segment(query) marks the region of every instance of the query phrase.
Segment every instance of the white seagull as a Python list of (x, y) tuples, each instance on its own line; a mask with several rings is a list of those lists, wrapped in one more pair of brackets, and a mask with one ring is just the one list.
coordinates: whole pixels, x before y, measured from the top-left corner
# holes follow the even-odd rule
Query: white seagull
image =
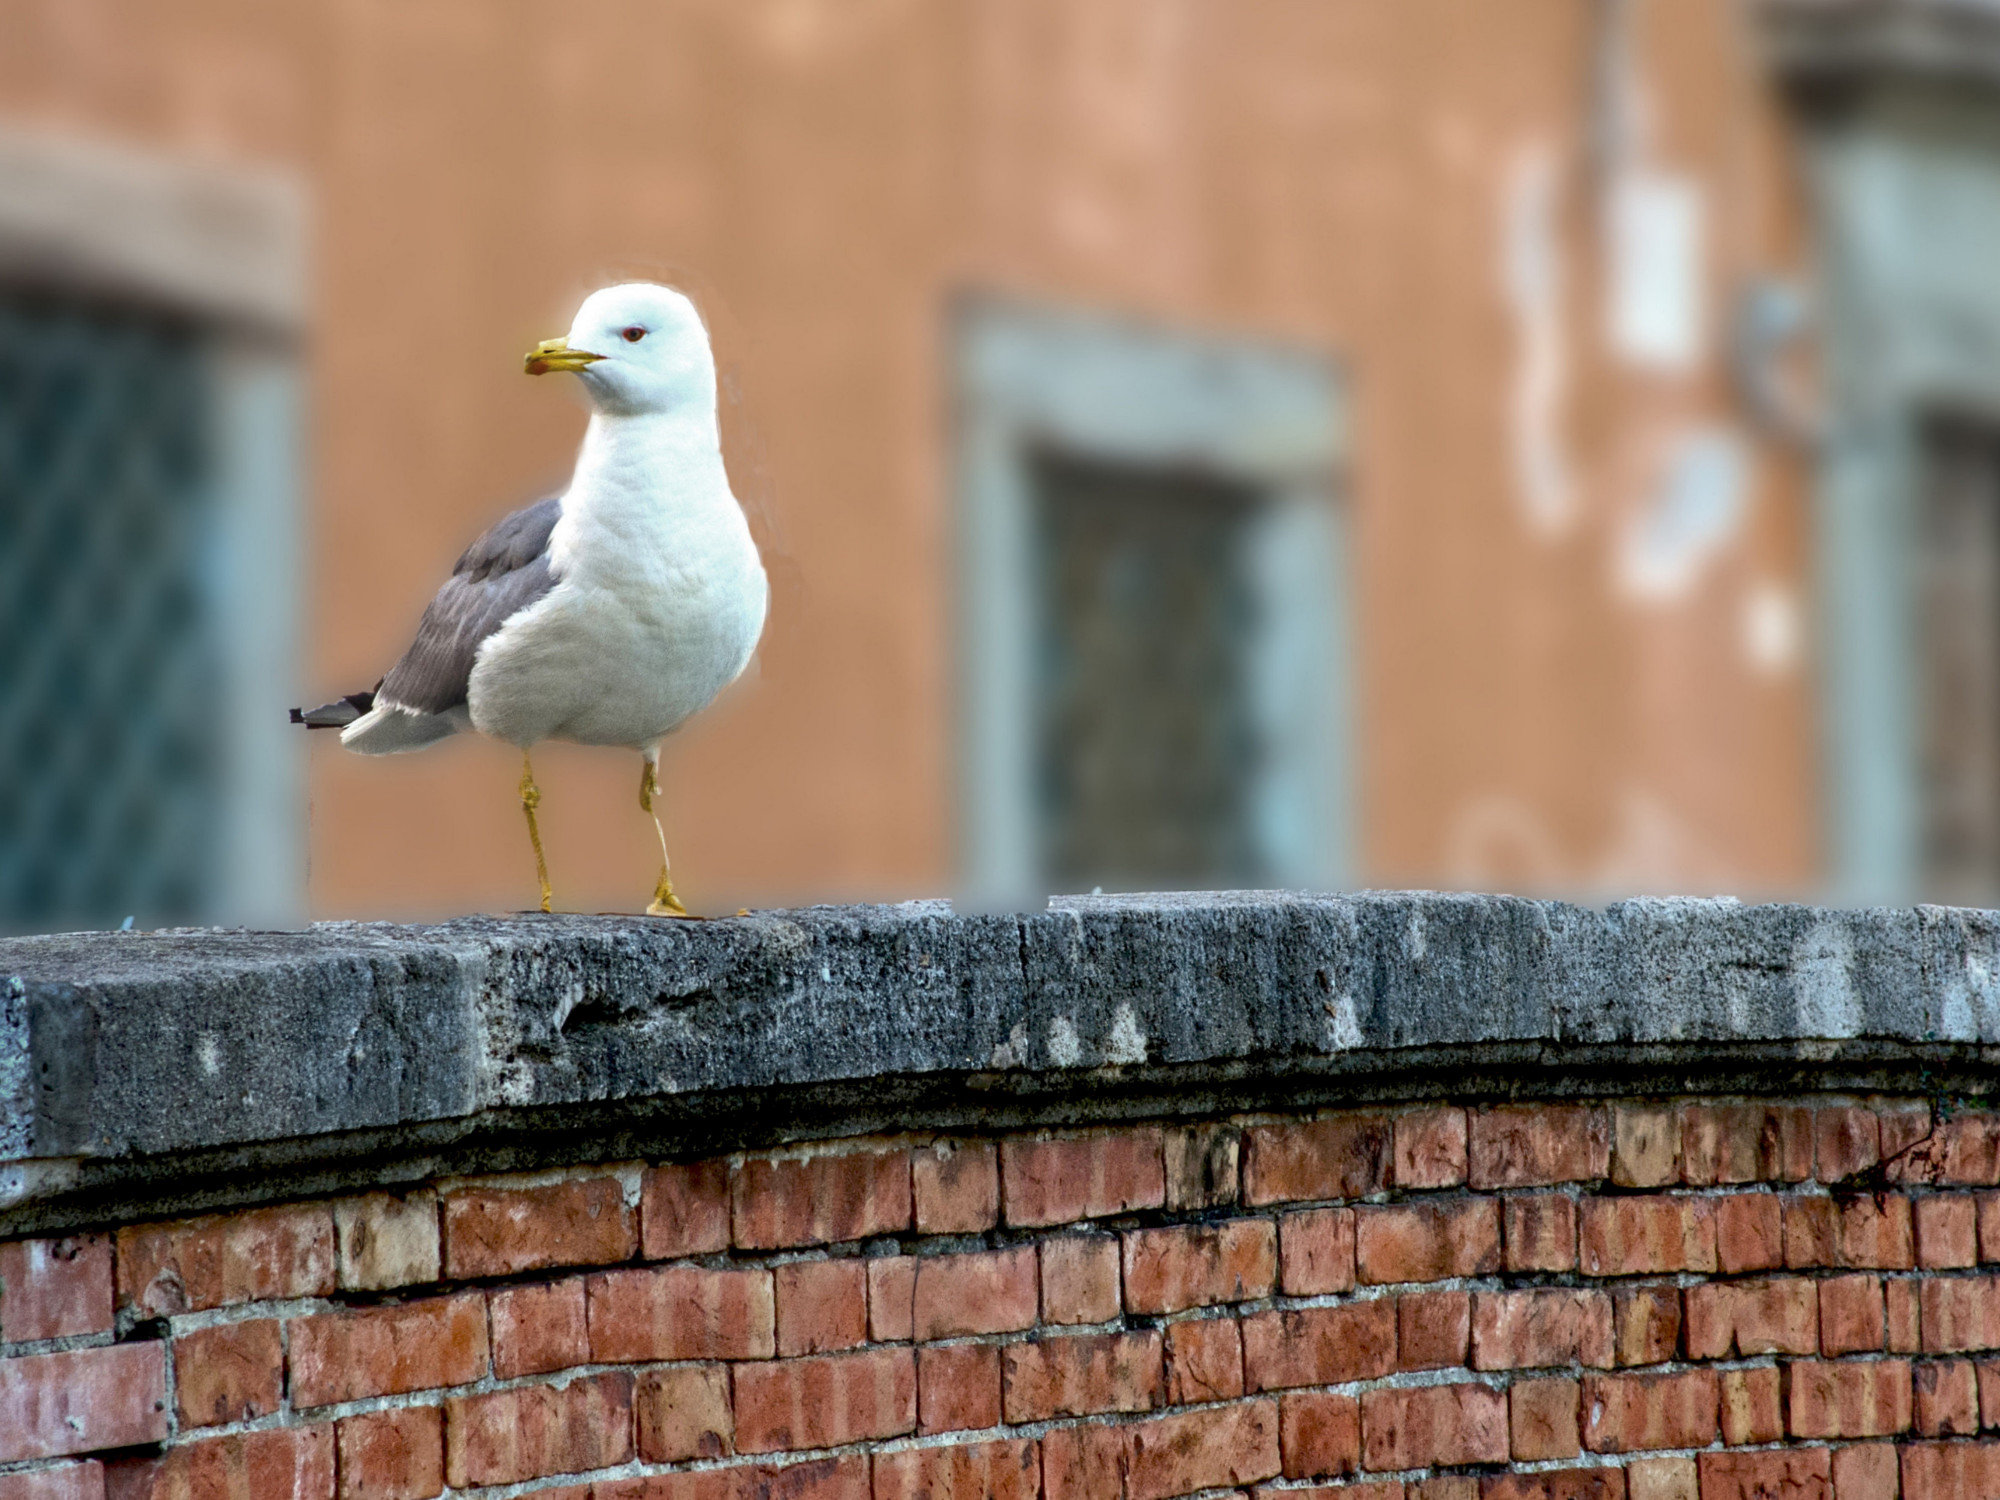
[(632, 282), (599, 290), (582, 302), (567, 337), (543, 341), (526, 358), (527, 373), (575, 372), (594, 409), (568, 488), (498, 522), (467, 549), (425, 612), (412, 645), (374, 688), (292, 716), (312, 728), (339, 728), (343, 746), (368, 755), (414, 750), (471, 728), (522, 750), (521, 800), (535, 856), (542, 911), (552, 910), (552, 893), (535, 814), (539, 799), (529, 752), (546, 739), (632, 748), (643, 756), (639, 801), (659, 831), (663, 868), (647, 914), (683, 916), (655, 804), (661, 739), (707, 705), (745, 670), (760, 637), (768, 604), (767, 580), (745, 518), (729, 486), (720, 448), (716, 373), (706, 329), (690, 299), (666, 286)]

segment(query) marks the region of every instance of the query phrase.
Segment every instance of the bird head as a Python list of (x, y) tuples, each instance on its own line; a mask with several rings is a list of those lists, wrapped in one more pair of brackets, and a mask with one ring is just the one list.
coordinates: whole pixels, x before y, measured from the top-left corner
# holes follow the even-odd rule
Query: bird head
[(579, 375), (596, 409), (616, 416), (697, 410), (714, 411), (717, 380), (707, 332), (691, 300), (671, 287), (647, 283), (628, 283), (601, 289), (584, 300), (566, 337), (543, 341), (526, 356), (525, 369), (532, 375), (565, 370)]

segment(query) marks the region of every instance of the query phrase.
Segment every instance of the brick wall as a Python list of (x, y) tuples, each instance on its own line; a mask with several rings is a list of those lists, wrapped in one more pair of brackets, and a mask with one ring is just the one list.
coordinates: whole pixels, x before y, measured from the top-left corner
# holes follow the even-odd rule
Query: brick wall
[(1939, 1112), (1921, 1101), (1820, 1100), (1390, 1109), (975, 1140), (874, 1139), (686, 1164), (637, 1164), (478, 1180), (0, 1245), (0, 1500), (401, 1500), (467, 1494), (573, 1500), (1151, 1499), (1213, 1493), (1323, 1500), (1960, 1500), (1999, 1495), (2000, 1374), (2000, 1251), (2000, 1115)]

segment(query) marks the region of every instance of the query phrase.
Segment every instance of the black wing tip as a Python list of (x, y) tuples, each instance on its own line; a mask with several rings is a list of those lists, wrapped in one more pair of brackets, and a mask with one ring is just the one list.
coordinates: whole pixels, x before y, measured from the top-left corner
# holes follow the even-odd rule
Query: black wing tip
[(290, 711), (290, 722), (312, 729), (345, 728), (373, 709), (375, 694), (372, 690), (350, 694), (308, 711), (294, 706)]

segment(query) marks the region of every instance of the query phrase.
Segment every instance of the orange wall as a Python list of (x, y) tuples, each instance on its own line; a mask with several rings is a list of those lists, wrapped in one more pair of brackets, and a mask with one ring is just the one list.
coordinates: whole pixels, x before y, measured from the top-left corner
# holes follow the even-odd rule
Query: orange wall
[[(0, 0), (0, 109), (8, 119), (295, 167), (311, 182), (316, 221), (309, 639), (302, 696), (365, 686), (395, 657), (451, 558), (487, 521), (562, 479), (583, 422), (575, 402), (518, 372), (526, 343), (564, 328), (577, 297), (603, 280), (640, 273), (689, 286), (709, 313), (724, 368), (731, 471), (771, 543), (776, 611), (757, 674), (669, 752), (669, 827), (685, 889), (699, 907), (820, 894), (928, 894), (952, 881), (951, 588), (944, 313), (953, 289), (980, 286), (1287, 339), (1334, 355), (1352, 380), (1362, 862), (1365, 881), (1578, 890), (1799, 888), (1817, 869), (1812, 704), (1805, 658), (1761, 670), (1745, 656), (1742, 620), (1755, 584), (1807, 606), (1801, 486), (1782, 452), (1760, 444), (1749, 520), (1684, 598), (1637, 607), (1616, 586), (1616, 557), (1661, 436), (1696, 414), (1730, 412), (1719, 378), (1641, 379), (1607, 361), (1596, 333), (1600, 237), (1585, 142), (1591, 8), (1579, 0), (1017, 0), (594, 0), (587, 5), (519, 0)], [(368, 915), (524, 905), (533, 893), (508, 750), (468, 739), (413, 758), (371, 761), (313, 746), (311, 898), (319, 915)], [(1712, 292), (1745, 271), (1796, 265), (1793, 168), (1727, 0), (1652, 0), (1638, 50), (1657, 159), (1700, 177), (1714, 215)], [(1501, 290), (1505, 183), (1537, 141), (1561, 162), (1569, 390), (1561, 425), (1579, 485), (1576, 523), (1556, 537), (1528, 525), (1512, 482), (1508, 420), (1521, 336)], [(554, 749), (537, 759), (559, 899), (584, 908), (637, 906), (651, 889), (652, 833), (635, 805), (636, 757)]]

